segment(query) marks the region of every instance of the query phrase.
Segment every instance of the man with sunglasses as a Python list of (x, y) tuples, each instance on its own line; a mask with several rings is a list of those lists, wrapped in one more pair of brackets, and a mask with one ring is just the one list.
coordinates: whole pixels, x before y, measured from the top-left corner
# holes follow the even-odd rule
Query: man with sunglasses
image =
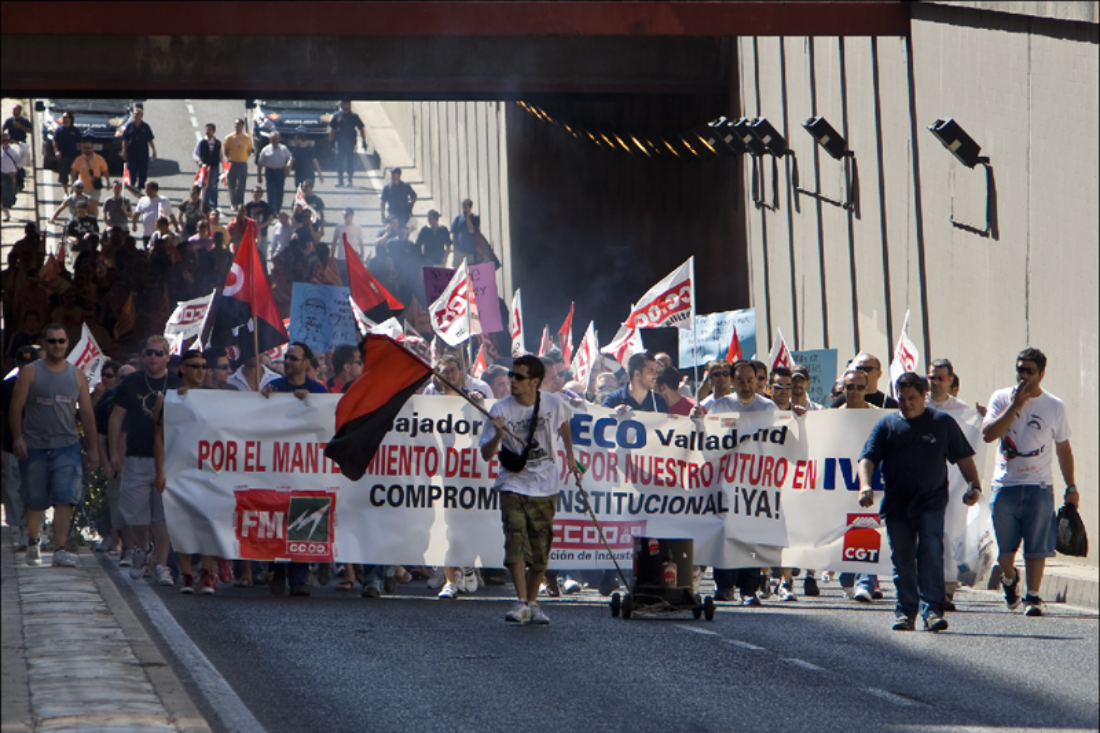
[[(866, 383), (864, 393), (864, 400), (877, 408), (894, 409), (898, 408), (898, 401), (878, 390), (878, 382), (882, 375), (881, 364), (880, 360), (875, 356), (865, 352), (861, 352), (848, 364), (848, 369), (862, 371), (866, 376)], [(842, 407), (847, 397), (847, 393), (838, 397), (830, 407), (837, 408)]]
[(235, 389), (228, 384), (230, 365), (226, 350), (220, 347), (210, 347), (203, 351), (203, 357), (206, 363), (206, 368), (203, 386), (212, 389), (230, 390)]
[[(527, 355), (516, 358), (509, 376), (511, 380), (510, 396), (495, 403), (490, 411), (492, 420), (485, 424), (480, 441), (481, 454), (485, 462), (493, 459), (502, 448), (515, 454), (526, 455), (526, 461), (517, 472), (501, 466), (494, 487), (499, 493), (502, 521), (505, 538), (505, 563), (511, 572), (518, 600), (504, 618), (511, 623), (549, 624), (550, 620), (537, 603), (539, 590), (548, 564), (553, 537), (553, 523), (557, 495), (561, 487), (555, 447), (557, 435), (563, 443), (567, 470), (579, 479), (580, 473), (574, 458), (569, 422), (571, 411), (566, 401), (554, 394), (539, 391), (546, 371), (544, 365), (536, 356)], [(525, 448), (515, 437), (531, 441)]]
[(1023, 600), (1025, 616), (1043, 616), (1043, 603), (1039, 594), (1047, 557), (1055, 557), (1057, 530), (1053, 488), (1053, 458), (1056, 453), (1066, 488), (1064, 502), (1075, 507), (1079, 506), (1079, 495), (1075, 483), (1074, 459), (1070, 440), (1071, 434), (1064, 403), (1041, 387), (1047, 362), (1046, 356), (1039, 349), (1027, 348), (1016, 357), (1017, 384), (994, 392), (982, 428), (985, 443), (999, 442), (994, 476), (991, 505), (1006, 604), (1013, 611), (1021, 605), (1019, 573), (1014, 566), (1015, 557), (1022, 541), (1025, 561), (1027, 593)]
[(166, 525), (162, 498), (155, 485), (156, 471), (154, 454), (155, 410), (158, 398), (179, 384), (178, 375), (168, 372), (169, 344), (161, 334), (146, 338), (141, 352), (143, 369), (128, 376), (119, 386), (109, 424), (112, 455), (108, 475), (118, 476), (120, 483), (119, 508), (126, 525), (126, 543), (134, 548), (129, 576), (136, 580), (146, 576), (152, 571), (158, 584), (168, 586), (175, 584), (167, 564), (170, 541)]
[(52, 566), (75, 567), (77, 561), (65, 548), (71, 526), (73, 508), (80, 503), (83, 486), (81, 447), (77, 423), (78, 413), (86, 442), (88, 470), (94, 471), (99, 465), (98, 442), (90, 394), (84, 373), (66, 360), (69, 340), (63, 326), (51, 322), (44, 330), (45, 358), (22, 367), (15, 384), (9, 417), (14, 455), (18, 458), (26, 512), (29, 541), (26, 552), (27, 565), (41, 565), (39, 534), (45, 510), (52, 506), (54, 510), (53, 524), (55, 548), (52, 560)]
[[(305, 400), (308, 394), (327, 394), (328, 390), (323, 384), (307, 377), (306, 371), (307, 363), (313, 359), (313, 351), (303, 342), (293, 342), (287, 348), (284, 357), (284, 376), (274, 380), (262, 389), (261, 393), (267, 398), (273, 393), (292, 393), (298, 400)], [(310, 596), (309, 563), (293, 562), (289, 564), (289, 573), (290, 595), (295, 596)], [(273, 595), (281, 595), (285, 591), (288, 579), (287, 563), (271, 563), (272, 577), (269, 587)]]
[(711, 387), (711, 393), (701, 400), (699, 406), (705, 410), (710, 410), (715, 400), (728, 396), (732, 391), (732, 382), (729, 362), (724, 359), (715, 359), (708, 364), (707, 371), (708, 380)]
[(946, 359), (937, 359), (931, 363), (927, 377), (929, 385), (928, 395), (926, 399), (927, 406), (940, 410), (959, 411), (968, 409), (967, 403), (951, 395), (951, 387), (955, 376), (952, 362)]

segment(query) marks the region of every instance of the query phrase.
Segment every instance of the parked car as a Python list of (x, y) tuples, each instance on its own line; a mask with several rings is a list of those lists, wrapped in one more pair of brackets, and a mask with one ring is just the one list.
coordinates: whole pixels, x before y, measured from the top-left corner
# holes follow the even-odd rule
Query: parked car
[(328, 127), (333, 115), (339, 110), (339, 102), (334, 100), (302, 100), (298, 101), (278, 100), (247, 100), (246, 107), (252, 110), (252, 121), (251, 132), (256, 157), (267, 144), (272, 132), (279, 132), (284, 145), (290, 145), (297, 130), (304, 127), (307, 143), (317, 148), (317, 159), (322, 163), (331, 157), (332, 147), (328, 137)]
[(144, 100), (126, 99), (42, 99), (35, 102), (35, 110), (42, 114), (43, 147), (42, 166), (56, 171), (56, 158), (53, 148), (53, 135), (55, 130), (62, 125), (62, 116), (65, 111), (73, 112), (74, 127), (80, 129), (82, 138), (88, 133), (93, 139), (93, 150), (104, 158), (112, 172), (121, 172), (123, 165), (121, 154), (122, 143), (121, 136), (122, 130), (130, 120), (134, 109), (141, 106)]

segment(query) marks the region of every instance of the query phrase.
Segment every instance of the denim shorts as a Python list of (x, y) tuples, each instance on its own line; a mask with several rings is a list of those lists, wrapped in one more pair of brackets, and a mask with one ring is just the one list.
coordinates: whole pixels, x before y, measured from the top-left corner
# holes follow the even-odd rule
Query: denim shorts
[(994, 485), (991, 506), (993, 524), (1000, 554), (1015, 554), (1023, 541), (1024, 559), (1048, 558), (1056, 556), (1057, 516), (1055, 512), (1053, 486), (1046, 483), (1004, 486)]
[(83, 469), (80, 441), (66, 447), (53, 449), (42, 449), (28, 448), (28, 458), (19, 462), (22, 491), (27, 511), (44, 511), (52, 506), (69, 505), (79, 505), (83, 495)]

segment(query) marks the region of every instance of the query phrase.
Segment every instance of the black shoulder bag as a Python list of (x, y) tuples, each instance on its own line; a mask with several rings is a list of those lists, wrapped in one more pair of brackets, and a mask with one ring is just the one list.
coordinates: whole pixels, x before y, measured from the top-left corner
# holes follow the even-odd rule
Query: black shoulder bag
[(522, 453), (515, 453), (502, 445), (498, 455), (500, 463), (508, 472), (519, 473), (526, 465), (531, 448), (537, 444), (534, 438), (538, 420), (538, 413), (540, 405), (541, 393), (536, 391), (536, 399), (527, 437)]

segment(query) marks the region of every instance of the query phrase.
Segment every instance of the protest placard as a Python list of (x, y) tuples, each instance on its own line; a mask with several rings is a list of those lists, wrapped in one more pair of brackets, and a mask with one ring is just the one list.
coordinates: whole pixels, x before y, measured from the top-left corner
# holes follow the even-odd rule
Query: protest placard
[(338, 344), (358, 344), (358, 334), (356, 320), (349, 301), (350, 289), (343, 287), (305, 283), (294, 283), (292, 292), (290, 325), (289, 332), (290, 340), (303, 342), (318, 354), (330, 352)]
[(681, 369), (687, 369), (697, 365), (702, 367), (715, 358), (725, 358), (728, 351), (734, 325), (736, 327), (742, 352), (747, 358), (756, 351), (755, 324), (755, 310), (750, 308), (741, 310), (716, 313), (696, 316), (696, 325), (694, 330), (680, 330), (679, 335), (679, 365)]

